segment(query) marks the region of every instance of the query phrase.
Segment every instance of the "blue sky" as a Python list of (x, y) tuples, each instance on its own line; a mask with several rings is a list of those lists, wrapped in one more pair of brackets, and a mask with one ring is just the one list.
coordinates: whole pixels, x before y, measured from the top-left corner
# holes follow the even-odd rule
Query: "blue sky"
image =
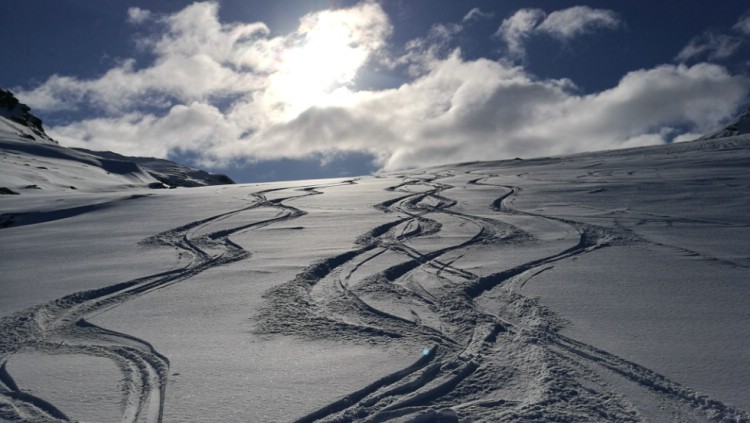
[(0, 17), (0, 85), (10, 89), (42, 118), (49, 133), (65, 145), (136, 155), (164, 157), (224, 173), (242, 182), (340, 176), (461, 161), (533, 157), (689, 140), (716, 127), (747, 106), (750, 89), (750, 7), (746, 1), (575, 1), (454, 1), (436, 0), (324, 1), (274, 1), (228, 0), (218, 2), (146, 1), (27, 0), (10, 5)]

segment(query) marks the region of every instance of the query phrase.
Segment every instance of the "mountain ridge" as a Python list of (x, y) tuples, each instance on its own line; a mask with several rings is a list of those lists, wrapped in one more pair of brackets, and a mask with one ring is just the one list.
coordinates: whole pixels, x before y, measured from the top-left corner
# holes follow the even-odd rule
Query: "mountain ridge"
[(57, 141), (48, 136), (43, 128), (42, 120), (31, 113), (30, 107), (20, 102), (11, 92), (0, 87), (0, 117), (4, 118), (16, 124), (11, 126), (19, 132), (20, 137), (37, 142), (43, 142), (58, 145)]
[(97, 181), (92, 188), (101, 189), (114, 189), (140, 187), (159, 188), (194, 187), (201, 186), (235, 184), (228, 176), (211, 173), (163, 159), (125, 156), (113, 152), (64, 147), (46, 133), (41, 119), (31, 113), (31, 108), (20, 102), (10, 91), (0, 88), (0, 182), (2, 194), (17, 194), (42, 190), (72, 190), (85, 189), (78, 180)]
[(739, 135), (750, 134), (750, 106), (745, 111), (720, 130), (707, 134), (698, 139), (712, 139), (730, 137)]

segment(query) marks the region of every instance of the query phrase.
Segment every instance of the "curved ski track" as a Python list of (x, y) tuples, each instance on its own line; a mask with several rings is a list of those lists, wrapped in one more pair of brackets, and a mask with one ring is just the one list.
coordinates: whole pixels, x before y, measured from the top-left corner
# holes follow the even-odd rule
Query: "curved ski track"
[[(515, 210), (507, 202), (521, 192), (517, 187), (490, 184), (491, 175), (478, 174), (466, 185), (500, 190), (502, 195), (486, 207), (491, 217), (466, 214), (448, 194), (453, 187), (443, 181), (456, 175), (448, 173), (406, 176), (389, 190), (402, 195), (373, 206), (395, 220), (371, 229), (357, 238), (357, 247), (309, 266), (294, 278), (266, 293), (267, 307), (257, 318), (257, 332), (327, 339), (429, 346), (428, 354), (411, 364), (296, 420), (300, 422), (392, 421), (407, 422), (512, 421), (716, 421), (749, 422), (747, 413), (692, 391), (645, 367), (558, 333), (563, 323), (552, 312), (516, 291), (527, 281), (562, 261), (608, 246), (645, 241), (626, 231)], [(254, 193), (250, 205), (200, 220), (145, 238), (143, 245), (175, 249), (183, 267), (97, 289), (76, 293), (0, 319), (0, 419), (11, 421), (60, 422), (70, 419), (50, 402), (20, 390), (5, 366), (8, 358), (15, 353), (80, 354), (111, 359), (122, 372), (122, 422), (162, 422), (169, 361), (144, 340), (93, 325), (85, 319), (134, 298), (185, 280), (211, 268), (245, 259), (251, 254), (229, 239), (231, 235), (299, 217), (307, 213), (284, 202), (305, 196), (320, 194), (319, 186), (281, 188)], [(541, 242), (534, 235), (510, 223), (507, 216), (543, 219), (567, 226), (579, 236), (568, 248), (486, 275), (460, 267), (461, 259), (477, 251), (506, 246), (533, 246)], [(223, 229), (211, 228), (229, 217), (261, 207), (278, 209), (276, 217)], [(266, 192), (296, 189), (300, 193), (268, 201)], [(489, 310), (478, 303), (489, 294), (496, 305)], [(452, 233), (446, 227), (462, 229)]]
[[(268, 307), (257, 318), (259, 332), (358, 342), (379, 342), (385, 345), (395, 339), (414, 346), (431, 345), (429, 353), (410, 366), (374, 382), (318, 410), (298, 418), (297, 422), (397, 421), (402, 422), (515, 421), (716, 421), (749, 422), (747, 413), (692, 391), (649, 369), (558, 333), (562, 322), (552, 312), (516, 291), (519, 286), (557, 263), (607, 246), (646, 242), (627, 231), (515, 210), (505, 201), (520, 193), (519, 188), (488, 183), (493, 175), (478, 175), (466, 185), (492, 187), (504, 193), (487, 207), (496, 214), (491, 218), (470, 215), (453, 210), (458, 203), (447, 196), (452, 186), (440, 181), (456, 175), (450, 173), (404, 177), (401, 183), (386, 190), (404, 194), (373, 207), (397, 217), (394, 221), (374, 228), (358, 237), (356, 248), (313, 264), (292, 280), (267, 292)], [(490, 274), (479, 275), (456, 265), (464, 255), (496, 245), (535, 245), (535, 236), (502, 220), (509, 215), (548, 220), (571, 227), (579, 238), (568, 249)], [(445, 225), (472, 225), (476, 232), (454, 244), (422, 252), (411, 244), (422, 238), (439, 236)], [(488, 312), (477, 305), (477, 300), (490, 292), (497, 306)], [(417, 273), (431, 280), (430, 286), (421, 285)], [(385, 254), (392, 258), (385, 264), (376, 265)], [(394, 255), (401, 258), (394, 265)]]
[[(122, 423), (148, 422), (157, 423), (162, 421), (169, 363), (168, 358), (156, 351), (151, 344), (136, 337), (99, 327), (86, 321), (86, 317), (99, 313), (134, 298), (188, 279), (208, 269), (245, 259), (251, 254), (229, 239), (231, 235), (299, 217), (307, 213), (284, 203), (284, 201), (321, 193), (315, 189), (336, 184), (316, 186), (278, 188), (253, 193), (249, 206), (219, 214), (154, 235), (142, 241), (144, 246), (174, 249), (184, 264), (179, 268), (93, 290), (78, 292), (0, 319), (0, 421), (49, 422), (71, 421), (68, 417), (53, 404), (21, 390), (6, 369), (7, 358), (16, 353), (37, 352), (48, 354), (79, 354), (110, 359), (116, 364), (124, 377), (119, 384), (121, 391)], [(219, 230), (211, 231), (212, 226), (230, 217), (262, 207), (278, 209), (276, 217)], [(265, 194), (281, 190), (297, 190), (301, 193), (267, 201)]]

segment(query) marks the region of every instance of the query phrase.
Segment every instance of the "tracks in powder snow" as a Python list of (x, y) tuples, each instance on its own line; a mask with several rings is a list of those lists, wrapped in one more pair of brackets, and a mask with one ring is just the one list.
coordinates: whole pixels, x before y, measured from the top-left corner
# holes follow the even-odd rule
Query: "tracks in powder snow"
[[(0, 419), (12, 421), (56, 422), (69, 421), (68, 417), (54, 405), (19, 388), (5, 365), (12, 354), (33, 352), (53, 355), (66, 354), (78, 354), (109, 359), (116, 364), (123, 376), (120, 386), (122, 395), (121, 406), (123, 423), (136, 422), (158, 423), (162, 421), (168, 374), (169, 360), (147, 342), (136, 337), (102, 328), (88, 322), (86, 317), (119, 305), (128, 300), (188, 279), (206, 270), (247, 258), (251, 254), (229, 239), (230, 235), (301, 217), (305, 212), (283, 203), (288, 200), (318, 194), (314, 187), (304, 187), (295, 194), (268, 200), (265, 195), (273, 191), (295, 189), (291, 187), (268, 190), (254, 193), (248, 206), (199, 220), (152, 236), (141, 242), (146, 246), (174, 249), (182, 259), (183, 265), (176, 269), (112, 285), (99, 289), (80, 292), (4, 317), (0, 321)], [(273, 208), (279, 212), (273, 218), (236, 225), (221, 225), (222, 221), (259, 208)]]
[[(516, 291), (529, 279), (552, 268), (554, 264), (605, 247), (643, 241), (625, 231), (515, 210), (505, 201), (520, 193), (515, 187), (490, 184), (492, 175), (478, 175), (462, 188), (497, 189), (505, 192), (488, 206), (493, 216), (465, 214), (447, 195), (453, 187), (445, 182), (456, 175), (436, 174), (407, 178), (387, 190), (404, 194), (373, 206), (377, 209), (394, 215), (394, 221), (370, 229), (356, 240), (358, 247), (310, 266), (293, 279), (267, 293), (268, 307), (258, 318), (258, 331), (316, 338), (387, 343), (395, 339), (406, 344), (431, 345), (430, 352), (410, 366), (374, 382), (322, 408), (299, 418), (297, 422), (330, 421), (458, 421), (466, 417), (467, 421), (748, 421), (747, 413), (698, 394), (646, 368), (560, 334), (561, 322), (552, 312)], [(506, 268), (483, 275), (458, 265), (464, 259), (496, 249), (500, 253), (511, 248), (525, 248), (532, 254), (542, 243), (538, 236), (510, 222), (539, 221), (566, 228), (574, 235), (567, 247)]]
[[(298, 422), (329, 421), (533, 421), (748, 421), (747, 413), (698, 394), (645, 367), (558, 333), (563, 324), (552, 312), (517, 291), (526, 281), (562, 262), (608, 246), (644, 242), (627, 231), (515, 210), (510, 201), (522, 193), (517, 187), (492, 184), (493, 176), (443, 174), (404, 176), (399, 184), (386, 189), (397, 196), (373, 206), (394, 219), (360, 234), (353, 249), (321, 260), (266, 294), (267, 306), (257, 317), (257, 332), (356, 342), (429, 346), (426, 354), (407, 367), (372, 382), (334, 402), (298, 418)], [(58, 422), (70, 419), (54, 405), (19, 388), (7, 368), (6, 361), (16, 353), (75, 354), (112, 359), (122, 373), (122, 422), (162, 422), (169, 361), (145, 340), (90, 324), (85, 318), (137, 297), (188, 279), (208, 269), (245, 259), (251, 254), (229, 239), (232, 235), (301, 217), (306, 212), (286, 204), (288, 200), (318, 194), (325, 185), (255, 192), (247, 206), (199, 220), (146, 238), (143, 245), (176, 250), (182, 266), (169, 271), (75, 294), (0, 319), (0, 418), (12, 421)], [(461, 189), (501, 193), (478, 213), (450, 195), (456, 180), (463, 185)], [(276, 217), (258, 221), (235, 219), (257, 208), (277, 209)], [(539, 228), (541, 223), (565, 235), (565, 242), (550, 243)], [(520, 250), (525, 258), (513, 261), (502, 256)]]

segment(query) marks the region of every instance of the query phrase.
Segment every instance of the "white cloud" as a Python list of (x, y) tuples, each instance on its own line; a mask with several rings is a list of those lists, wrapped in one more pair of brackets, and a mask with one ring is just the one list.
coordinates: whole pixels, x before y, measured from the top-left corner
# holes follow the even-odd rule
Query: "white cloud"
[[(370, 152), (385, 169), (463, 161), (539, 156), (658, 143), (711, 129), (714, 123), (730, 116), (748, 93), (748, 78), (729, 74), (723, 67), (711, 64), (667, 65), (627, 73), (613, 89), (581, 96), (570, 79), (538, 79), (521, 67), (505, 61), (465, 60), (459, 50), (448, 51), (446, 42), (461, 28), (457, 25), (435, 26), (426, 37), (412, 42), (411, 51), (393, 66), (416, 66), (417, 72), (397, 88), (365, 91), (353, 85), (357, 73), (385, 49), (391, 25), (383, 10), (374, 2), (363, 2), (353, 8), (320, 12), (303, 17), (297, 32), (273, 38), (264, 23), (219, 23), (216, 3), (196, 3), (175, 14), (160, 18), (161, 32), (145, 44), (157, 59), (141, 69), (131, 60), (90, 81), (56, 75), (34, 90), (17, 93), (37, 111), (95, 105), (102, 115), (50, 128), (49, 132), (62, 143), (129, 154), (162, 156), (189, 151), (208, 164), (283, 158), (329, 157), (346, 152)], [(520, 42), (546, 18), (538, 9), (525, 9), (506, 22), (502, 35)], [(572, 36), (587, 30), (571, 30)]]
[[(380, 157), (382, 165), (389, 168), (498, 157), (532, 156), (659, 143), (666, 140), (662, 127), (686, 124), (695, 129), (706, 129), (717, 120), (731, 114), (741, 95), (745, 81), (728, 75), (722, 68), (711, 65), (663, 67), (630, 73), (613, 89), (590, 96), (571, 95), (569, 81), (536, 81), (522, 70), (485, 60), (465, 61), (455, 54), (434, 65), (429, 73), (397, 89), (374, 92), (350, 92), (353, 107), (313, 107), (291, 121), (266, 127), (243, 142), (225, 142), (237, 138), (242, 127), (238, 122), (205, 105), (176, 106), (164, 118), (127, 116), (119, 120), (93, 121), (58, 129), (66, 138), (84, 138), (92, 133), (104, 147), (123, 151), (122, 140), (129, 139), (134, 153), (162, 155), (171, 149), (180, 148), (208, 152), (206, 159), (210, 161), (228, 160), (239, 155), (264, 158), (303, 157), (322, 152), (365, 151)], [(138, 144), (139, 139), (159, 139), (163, 142), (146, 150)]]
[(714, 30), (708, 30), (690, 40), (686, 46), (675, 56), (675, 60), (683, 63), (693, 60), (706, 59), (710, 61), (719, 61), (733, 56), (747, 40), (750, 35), (750, 16), (746, 16), (739, 19), (737, 23), (731, 28), (740, 35), (734, 35)]
[(140, 156), (166, 157), (171, 153), (177, 151), (210, 151), (221, 146), (225, 142), (237, 139), (238, 135), (236, 126), (226, 120), (225, 116), (215, 107), (202, 103), (173, 106), (166, 114), (159, 116), (150, 114), (130, 113), (114, 117), (104, 117), (87, 120), (55, 128), (55, 133), (63, 144), (78, 147), (90, 148), (94, 144), (97, 149), (110, 150), (129, 155)]
[(507, 44), (509, 53), (512, 57), (521, 58), (525, 56), (525, 49), (524, 44), (526, 40), (536, 29), (540, 22), (544, 21), (545, 15), (544, 10), (538, 9), (521, 9), (512, 16), (504, 20), (495, 35), (501, 37)]
[(448, 55), (452, 50), (451, 44), (455, 36), (464, 29), (462, 25), (452, 23), (446, 24), (438, 23), (432, 25), (426, 36), (410, 40), (405, 45), (405, 54), (395, 59), (385, 58), (384, 63), (391, 68), (399, 66), (407, 66), (408, 72), (411, 76), (416, 77), (423, 74), (429, 70), (430, 63)]
[(312, 108), (292, 121), (272, 127), (257, 137), (261, 142), (252, 146), (255, 152), (272, 157), (282, 154), (276, 147), (282, 144), (301, 156), (320, 151), (367, 151), (379, 157), (384, 168), (389, 169), (471, 160), (547, 155), (663, 143), (678, 135), (672, 127), (686, 127), (691, 131), (706, 131), (718, 120), (730, 115), (747, 92), (747, 79), (732, 76), (719, 66), (703, 64), (690, 67), (668, 65), (629, 73), (613, 89), (586, 96), (574, 95), (571, 82), (564, 80), (537, 80), (518, 67), (512, 67), (488, 60), (464, 61), (457, 52), (433, 64), (428, 73), (397, 89), (351, 93), (353, 107)]
[(701, 35), (693, 38), (678, 54), (674, 59), (680, 62), (685, 62), (705, 56), (708, 60), (714, 61), (728, 58), (736, 52), (742, 44), (742, 40), (738, 37), (707, 31)]
[[(299, 30), (284, 37), (269, 38), (269, 30), (264, 23), (223, 24), (218, 21), (218, 3), (193, 3), (181, 11), (161, 19), (164, 27), (160, 35), (150, 39), (141, 39), (141, 45), (156, 56), (156, 60), (147, 67), (136, 69), (132, 59), (110, 70), (98, 79), (86, 80), (56, 76), (33, 90), (19, 93), (37, 110), (75, 109), (82, 101), (111, 113), (126, 112), (143, 105), (143, 99), (148, 98), (150, 106), (200, 101), (209, 103), (227, 96), (245, 96), (249, 98), (260, 95), (270, 108), (290, 107), (288, 98), (281, 98), (289, 88), (300, 90), (330, 89), (327, 85), (348, 84), (366, 61), (382, 47), (391, 30), (387, 17), (379, 6), (373, 3), (364, 3), (349, 9), (322, 12), (303, 17)], [(310, 86), (315, 78), (325, 87)]]
[(461, 22), (466, 23), (483, 19), (486, 19), (494, 17), (494, 13), (490, 12), (483, 12), (479, 7), (472, 8), (463, 18)]
[(615, 29), (621, 25), (621, 21), (613, 11), (602, 9), (595, 9), (585, 6), (577, 6), (553, 12), (548, 15), (541, 9), (521, 9), (512, 16), (504, 20), (496, 33), (506, 42), (510, 56), (514, 58), (523, 58), (525, 54), (525, 41), (532, 35), (542, 33), (546, 34), (561, 41), (567, 41), (575, 37), (593, 32), (598, 29)]
[(686, 134), (681, 134), (675, 137), (675, 138), (671, 141), (675, 143), (682, 142), (686, 142), (695, 140), (699, 138), (705, 134), (702, 133), (684, 133)]
[(151, 12), (147, 10), (141, 9), (137, 7), (132, 7), (127, 10), (128, 16), (127, 22), (134, 24), (140, 24), (150, 19), (151, 17)]
[(538, 31), (545, 32), (556, 38), (563, 40), (568, 40), (574, 37), (592, 32), (597, 29), (615, 29), (622, 24), (616, 14), (612, 11), (603, 9), (595, 9), (585, 6), (576, 6), (570, 8), (553, 12), (537, 27)]
[(136, 70), (134, 59), (127, 60), (98, 78), (86, 80), (55, 75), (44, 84), (32, 90), (21, 93), (31, 106), (38, 110), (76, 109), (79, 105), (84, 103), (112, 114), (130, 112), (134, 108), (168, 106), (177, 102), (207, 101), (230, 94), (249, 93), (262, 87), (265, 81), (254, 72), (241, 72), (256, 65), (249, 57), (264, 56), (256, 51), (273, 42), (264, 37), (268, 34), (268, 28), (262, 23), (238, 24), (220, 24), (217, 19), (218, 6), (214, 3), (196, 3), (162, 20), (164, 27), (160, 35), (154, 39), (142, 40), (142, 46), (149, 49), (158, 58), (149, 66)]

